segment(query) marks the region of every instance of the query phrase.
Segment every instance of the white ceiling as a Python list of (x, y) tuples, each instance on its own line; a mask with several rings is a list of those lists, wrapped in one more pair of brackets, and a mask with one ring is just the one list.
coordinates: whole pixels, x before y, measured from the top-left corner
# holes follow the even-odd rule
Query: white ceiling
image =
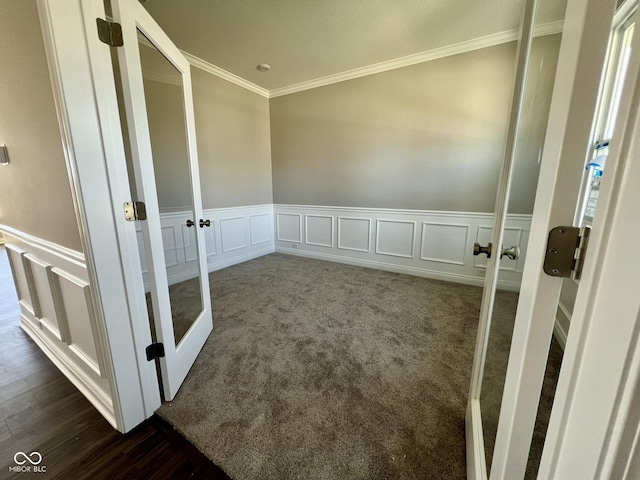
[[(191, 0), (148, 0), (142, 3), (180, 49), (268, 90), (273, 90), (362, 67), (518, 28), (522, 14), (523, 0)], [(539, 0), (537, 24), (556, 22), (563, 19), (566, 0)], [(268, 63), (273, 67), (269, 72), (261, 73), (255, 67), (260, 63)]]

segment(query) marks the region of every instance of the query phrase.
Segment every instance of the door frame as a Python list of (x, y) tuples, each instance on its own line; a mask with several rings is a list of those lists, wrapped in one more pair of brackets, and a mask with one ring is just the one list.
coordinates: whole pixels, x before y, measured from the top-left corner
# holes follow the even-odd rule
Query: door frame
[(109, 382), (117, 429), (125, 434), (153, 414), (161, 403), (155, 364), (145, 358), (145, 347), (152, 342), (146, 314), (146, 300), (138, 292), (144, 292), (134, 223), (125, 221), (121, 205), (131, 200), (109, 47), (97, 39), (96, 18), (106, 18), (103, 0), (37, 0), (39, 14), (54, 98), (80, 235), (91, 286), (90, 292), (96, 306), (95, 319), (107, 366), (106, 373)]

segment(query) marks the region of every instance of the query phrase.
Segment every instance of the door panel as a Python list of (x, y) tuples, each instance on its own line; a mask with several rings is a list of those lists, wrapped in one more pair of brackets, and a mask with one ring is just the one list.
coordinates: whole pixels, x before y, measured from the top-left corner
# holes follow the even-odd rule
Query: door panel
[[(512, 176), (513, 187), (508, 202), (507, 214), (528, 214), (532, 213), (547, 124), (562, 33), (558, 32), (553, 34), (533, 37), (528, 68), (524, 86), (523, 105), (519, 131), (517, 136)], [(490, 320), (480, 400), (486, 461), (490, 473), (503, 393), (519, 293), (498, 291), (495, 297), (493, 311)], [(520, 254), (516, 261), (505, 255), (496, 259), (501, 271), (511, 268), (522, 268), (524, 260)], [(524, 478), (534, 478), (540, 458), (542, 436), (536, 436), (535, 453), (531, 461), (530, 473)], [(516, 235), (525, 232), (505, 230), (503, 240), (503, 247), (521, 244)], [(538, 430), (546, 430), (550, 411), (550, 404), (548, 409), (542, 409), (538, 418)], [(548, 383), (552, 388), (557, 377), (550, 373)], [(555, 390), (549, 388), (545, 392), (545, 398)]]
[[(515, 84), (505, 148), (505, 153), (498, 185), (494, 213), (494, 219), (490, 254), (488, 254), (487, 266), (479, 318), (478, 329), (466, 418), (467, 454), (468, 479), (487, 479), (487, 464), (492, 460), (486, 458), (481, 402), (481, 393), (487, 355), (487, 347), (494, 307), (498, 277), (500, 272), (500, 261), (504, 238), (506, 218), (513, 173), (515, 163), (525, 95), (526, 80), (535, 25), (536, 0), (527, 0), (525, 3), (517, 55)], [(493, 444), (492, 428), (495, 423), (494, 418), (489, 424), (489, 451), (491, 452)], [(500, 395), (493, 394), (488, 397), (492, 399)], [(490, 413), (495, 414), (495, 408)]]
[[(164, 395), (166, 400), (173, 399), (212, 329), (212, 320), (205, 246), (201, 199), (189, 63), (141, 5), (136, 0), (117, 0), (112, 3), (114, 19), (122, 25), (124, 46), (117, 50), (131, 151), (131, 160), (137, 198), (146, 204), (148, 220), (141, 222), (149, 282), (148, 302), (150, 319), (157, 341), (164, 344), (165, 356), (159, 359)], [(161, 214), (183, 215), (182, 231), (161, 226)], [(177, 276), (168, 276), (167, 269), (178, 256), (184, 256), (190, 268)]]
[[(497, 429), (490, 474), (490, 479), (523, 479), (525, 475), (543, 384), (549, 372), (546, 364), (549, 354), (562, 278), (546, 276), (542, 269), (548, 233), (555, 226), (572, 225), (580, 196), (582, 172), (591, 152), (590, 142), (611, 22), (617, 2), (606, 0), (569, 0), (564, 25), (564, 29), (540, 168), (540, 172), (520, 296), (518, 300)], [(533, 478), (541, 456), (538, 447), (535, 459), (529, 461), (529, 474)]]

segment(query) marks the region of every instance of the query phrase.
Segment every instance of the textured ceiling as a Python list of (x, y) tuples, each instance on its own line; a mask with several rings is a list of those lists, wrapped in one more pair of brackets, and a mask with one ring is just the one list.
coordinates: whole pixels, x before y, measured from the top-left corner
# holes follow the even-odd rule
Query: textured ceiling
[[(179, 48), (268, 90), (275, 89), (485, 36), (515, 29), (519, 26), (524, 0), (211, 0), (148, 0), (143, 4)], [(562, 20), (567, 0), (539, 0), (537, 23), (542, 24)], [(272, 65), (271, 71), (262, 74), (255, 69), (260, 62)]]

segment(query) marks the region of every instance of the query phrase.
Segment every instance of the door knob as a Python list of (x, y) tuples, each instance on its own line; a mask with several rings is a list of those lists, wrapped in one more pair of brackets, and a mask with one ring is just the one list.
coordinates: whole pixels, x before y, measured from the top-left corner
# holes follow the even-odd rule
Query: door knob
[(486, 254), (487, 258), (491, 258), (492, 245), (493, 244), (489, 242), (487, 246), (482, 246), (478, 243), (474, 243), (474, 247), (473, 254), (475, 256), (477, 256), (481, 254)]
[(508, 248), (503, 246), (501, 257), (507, 256), (509, 259), (516, 260), (519, 256), (520, 252), (520, 248), (517, 246), (512, 246)]
[(209, 219), (206, 220), (200, 219), (199, 224), (200, 228), (203, 228), (204, 226), (209, 227), (211, 226), (211, 223)]
[(186, 220), (186, 225), (187, 227), (191, 227), (194, 226), (195, 222), (189, 219)]

